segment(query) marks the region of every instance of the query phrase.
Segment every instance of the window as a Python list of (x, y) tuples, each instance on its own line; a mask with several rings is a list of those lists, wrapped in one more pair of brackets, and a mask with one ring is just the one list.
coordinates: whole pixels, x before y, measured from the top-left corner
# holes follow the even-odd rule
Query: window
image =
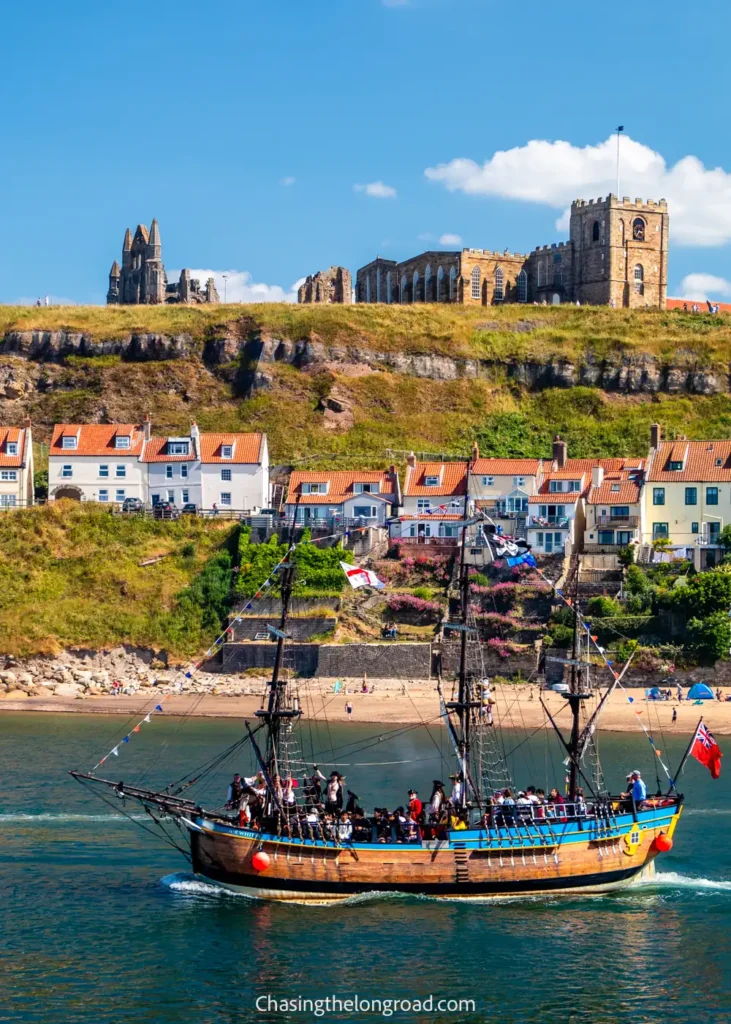
[(392, 282), (391, 271), (388, 271), (386, 275), (386, 300), (387, 304), (390, 304), (392, 300)]
[(614, 545), (614, 530), (599, 530), (599, 544)]
[(629, 505), (623, 506), (615, 506), (612, 512), (613, 517), (617, 518), (621, 518), (628, 517), (630, 513), (629, 510)]
[(221, 457), (225, 459), (231, 459), (233, 456), (233, 445), (222, 445), (221, 452)]
[(458, 532), (459, 528), (454, 525), (440, 524), (440, 533), (443, 537), (448, 538), (454, 538), (458, 537)]
[(683, 461), (670, 461), (668, 465), (668, 471), (682, 471), (683, 467)]
[(443, 281), (444, 276), (444, 272), (443, 267), (439, 266), (437, 274), (436, 291), (436, 301), (438, 302), (442, 301)]
[(718, 505), (719, 493), (718, 487), (706, 487), (706, 503), (709, 505)]
[(632, 236), (635, 241), (645, 241), (645, 235), (646, 227), (645, 222), (640, 216), (634, 219), (632, 227)]
[(528, 299), (528, 278), (525, 270), (521, 270), (517, 278), (518, 292), (518, 302), (525, 303)]
[(663, 539), (667, 539), (669, 535), (668, 530), (668, 524), (664, 523), (654, 522), (652, 534), (654, 540)]
[(542, 547), (544, 540), (544, 536), (543, 532), (538, 532), (537, 535), (537, 544)]
[(573, 492), (577, 492), (580, 490), (581, 482), (577, 480), (569, 481), (569, 491)]
[(17, 470), (2, 470), (0, 473), (0, 480), (5, 481), (17, 481)]
[(428, 303), (431, 299), (431, 280), (432, 274), (430, 265), (427, 265), (425, 270), (424, 285), (424, 301)]
[(424, 486), (430, 487), (439, 486), (439, 476), (425, 476), (424, 481)]
[(665, 505), (665, 487), (654, 487), (653, 490), (653, 505)]
[(417, 302), (419, 299), (419, 283), (420, 279), (418, 271), (414, 271), (413, 276), (412, 302)]
[(562, 481), (551, 480), (549, 486), (550, 492), (561, 492), (563, 489)]
[(225, 468), (221, 470), (221, 480), (230, 482), (232, 478), (232, 472), (230, 468)]
[(10, 495), (6, 494), (0, 496), (0, 506), (5, 507), (16, 507), (16, 495)]
[(502, 269), (498, 267), (495, 272), (494, 300), (504, 300), (504, 275)]
[(691, 530), (692, 534), (698, 534), (699, 532), (699, 523), (697, 522), (692, 522), (691, 525)]
[(99, 476), (102, 478), (109, 478), (109, 466), (105, 464), (104, 465), (100, 465), (99, 470)]
[(450, 269), (449, 282), (449, 298), (451, 302), (454, 298), (456, 279), (457, 274), (455, 269), (457, 268), (453, 267)]
[(475, 266), (471, 273), (471, 295), (473, 299), (480, 299), (481, 295), (480, 285), (481, 283), (481, 274), (479, 266)]
[(98, 500), (101, 502), (107, 502), (109, 499), (109, 493), (107, 489), (100, 489), (99, 491)]
[(537, 265), (537, 287), (539, 288), (543, 286), (544, 282), (544, 270), (542, 261), (539, 261)]
[(371, 493), (379, 493), (379, 484), (376, 482), (369, 482), (367, 483), (356, 483), (354, 486), (354, 490), (356, 494)]
[(174, 503), (175, 501), (175, 491), (173, 490), (167, 490), (167, 499), (170, 503)]
[(62, 438), (62, 449), (77, 449), (77, 436), (72, 436), (64, 435)]
[(685, 487), (685, 505), (697, 505), (697, 487)]
[(482, 482), (483, 486), (490, 487), (494, 485), (494, 477), (490, 476), (482, 476)]
[(115, 502), (123, 502), (125, 499), (125, 489), (115, 489)]
[(230, 506), (232, 503), (231, 496), (231, 492), (222, 492), (220, 496), (220, 504)]
[(380, 268), (376, 268), (376, 302), (379, 303), (381, 302), (381, 272)]
[(72, 466), (67, 464), (62, 466), (62, 470), (61, 474), (62, 478), (71, 478), (73, 474)]
[(152, 494), (151, 499), (153, 507), (159, 504), (160, 504), (161, 499), (159, 494)]
[(187, 504), (189, 501), (189, 491), (187, 490), (182, 490), (181, 495), (181, 497), (183, 504)]
[(115, 449), (130, 449), (130, 436), (126, 435), (117, 435), (115, 438)]
[(186, 479), (188, 478), (189, 469), (187, 464), (181, 464), (180, 468), (180, 472), (181, 478)]
[(720, 468), (723, 464), (723, 460), (720, 458), (716, 458), (715, 462), (715, 466)]
[(431, 507), (431, 502), (429, 498), (417, 498), (417, 510), (420, 512), (429, 511)]
[(644, 295), (644, 271), (642, 265), (639, 264), (634, 267), (634, 284), (635, 292), (640, 295)]
[(363, 505), (354, 506), (353, 511), (354, 517), (371, 518), (376, 518), (376, 510), (375, 506)]
[(600, 227), (599, 223), (596, 219), (592, 225), (592, 242), (598, 242), (600, 238)]
[(720, 530), (721, 524), (717, 521), (712, 521), (707, 524), (708, 526), (709, 540), (712, 542), (717, 540), (720, 534)]
[(626, 546), (630, 544), (632, 539), (631, 531), (617, 531), (616, 538), (616, 543), (619, 545)]
[(614, 482), (611, 486), (611, 492), (619, 492), (620, 490), (620, 484)]
[(370, 273), (366, 278), (366, 294), (365, 299), (366, 303), (370, 303), (371, 299), (370, 277)]
[(167, 453), (171, 455), (189, 455), (189, 441), (173, 441), (169, 440), (167, 444)]
[(6, 447), (6, 453), (9, 455), (18, 455), (18, 446), (17, 442), (7, 442)]
[(172, 479), (173, 477), (173, 466), (171, 465), (167, 465), (166, 468), (166, 479)]
[(126, 465), (116, 465), (115, 474), (116, 478), (126, 478)]
[(408, 301), (408, 289), (407, 278), (405, 274), (401, 277), (400, 296), (400, 302), (405, 305)]
[(310, 483), (303, 485), (303, 493), (318, 494), (327, 494), (327, 483)]

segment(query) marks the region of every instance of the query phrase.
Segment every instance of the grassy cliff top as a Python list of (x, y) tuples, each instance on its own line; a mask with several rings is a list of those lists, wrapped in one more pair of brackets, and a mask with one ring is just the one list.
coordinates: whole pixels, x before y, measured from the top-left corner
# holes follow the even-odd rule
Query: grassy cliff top
[(115, 339), (134, 333), (187, 334), (202, 341), (213, 333), (261, 331), (294, 340), (315, 336), (327, 343), (356, 344), (382, 351), (438, 354), (470, 358), (545, 360), (553, 358), (580, 359), (590, 355), (598, 358), (653, 355), (665, 361), (726, 362), (731, 358), (731, 317), (652, 310), (613, 310), (606, 307), (545, 306), (465, 307), (457, 305), (420, 304), (415, 306), (345, 305), (240, 304), (203, 306), (85, 306), (29, 307), (0, 306), (0, 336), (12, 330), (66, 330), (85, 333), (96, 339)]

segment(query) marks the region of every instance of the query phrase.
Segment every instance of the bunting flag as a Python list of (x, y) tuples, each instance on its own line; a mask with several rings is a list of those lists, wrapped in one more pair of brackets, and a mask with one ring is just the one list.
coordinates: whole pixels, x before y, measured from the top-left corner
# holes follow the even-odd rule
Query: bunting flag
[(353, 589), (365, 586), (370, 586), (379, 589), (385, 588), (385, 583), (377, 577), (375, 573), (369, 570), (352, 565), (341, 561), (340, 565), (348, 581)]

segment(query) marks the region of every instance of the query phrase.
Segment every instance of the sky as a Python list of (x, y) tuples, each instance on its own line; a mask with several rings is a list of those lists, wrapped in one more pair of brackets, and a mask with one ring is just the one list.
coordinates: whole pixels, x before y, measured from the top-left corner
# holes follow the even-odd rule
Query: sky
[(158, 217), (168, 275), (184, 266), (215, 279), (229, 301), (294, 300), (296, 283), (308, 274), (338, 263), (355, 270), (378, 255), (400, 260), (427, 249), (472, 247), (521, 252), (567, 238), (567, 210), (573, 198), (592, 199), (616, 190), (616, 126), (623, 125), (619, 192), (626, 196), (669, 200), (670, 211), (669, 295), (731, 299), (731, 136), (727, 130), (729, 5), (721, 0), (705, 0), (702, 15), (680, 0), (614, 0), (611, 6), (578, 0), (498, 4), (491, 0), (230, 0), (100, 3), (96, 0), (6, 4), (0, 38), (0, 302), (105, 302), (110, 265), (120, 257), (124, 230)]

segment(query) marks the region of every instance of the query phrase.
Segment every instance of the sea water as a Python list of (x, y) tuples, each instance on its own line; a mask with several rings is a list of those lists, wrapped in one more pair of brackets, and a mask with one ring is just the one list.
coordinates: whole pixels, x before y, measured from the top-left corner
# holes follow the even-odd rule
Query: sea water
[[(181, 852), (142, 829), (152, 824), (137, 805), (81, 785), (66, 775), (69, 768), (89, 769), (134, 723), (114, 717), (2, 713), (0, 721), (0, 1020), (68, 1024), (272, 1021), (379, 1020), (620, 1024), (731, 1021), (731, 758), (718, 783), (691, 760), (681, 783), (687, 802), (671, 852), (658, 858), (656, 877), (610, 895), (456, 902), (390, 895), (359, 897), (326, 907), (279, 905), (235, 895), (193, 875)], [(445, 730), (433, 723), (427, 728), (324, 723), (303, 726), (293, 755), (310, 764), (315, 758), (326, 775), (335, 763), (363, 805), (404, 803), (412, 785), (426, 799), (433, 779), (448, 781), (450, 750)], [(159, 719), (143, 726), (102, 768), (111, 779), (153, 786), (167, 785), (237, 741), (245, 731), (240, 720)], [(518, 785), (562, 785), (561, 751), (550, 731), (532, 735), (515, 728), (499, 735)], [(640, 731), (601, 736), (600, 755), (611, 789), (619, 789), (629, 769), (640, 768), (652, 791), (659, 762)], [(251, 771), (250, 754), (241, 748), (192, 791), (208, 803), (221, 804), (232, 771)], [(388, 1000), (424, 1000), (431, 994), (437, 999), (474, 1001), (474, 1009), (388, 1012)], [(672, 734), (654, 733), (663, 761), (675, 768), (689, 737)], [(326, 997), (376, 1002), (373, 1010), (327, 1009)], [(284, 1000), (301, 1000), (302, 1010), (278, 1010)]]

